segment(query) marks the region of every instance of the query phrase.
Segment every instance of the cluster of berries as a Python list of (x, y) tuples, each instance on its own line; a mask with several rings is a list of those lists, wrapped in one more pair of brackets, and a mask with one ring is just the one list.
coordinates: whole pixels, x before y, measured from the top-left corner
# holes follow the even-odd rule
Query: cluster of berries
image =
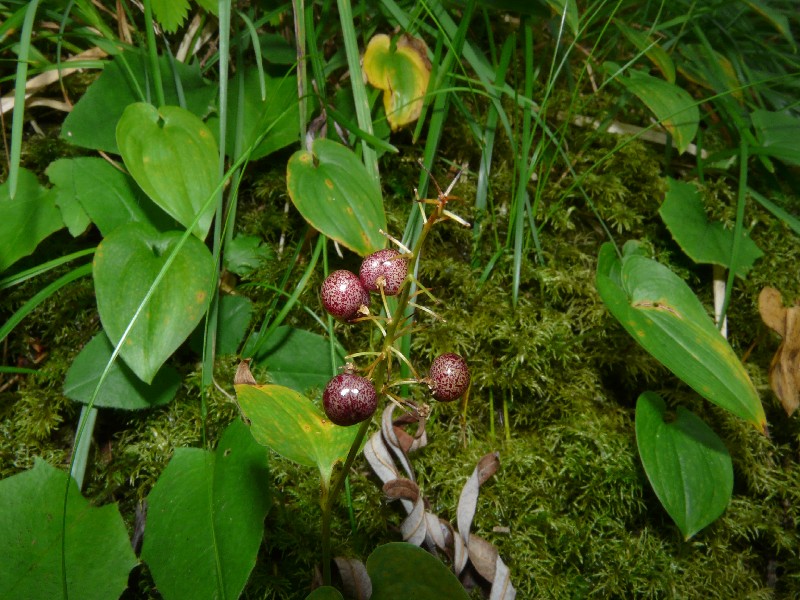
[[(362, 263), (358, 276), (348, 270), (338, 270), (331, 273), (324, 281), (321, 288), (322, 303), (326, 311), (339, 320), (349, 322), (369, 315), (370, 292), (391, 296), (399, 294), (405, 284), (408, 271), (408, 262), (401, 253), (393, 249), (384, 249), (367, 256)], [(378, 398), (373, 383), (367, 378), (355, 374), (350, 367), (344, 373), (334, 376), (327, 385), (323, 394), (323, 402), (325, 413), (332, 422), (338, 425), (347, 426), (362, 422), (373, 415), (377, 407)], [(432, 395), (436, 400), (447, 402), (461, 397), (469, 387), (470, 375), (466, 361), (456, 353), (444, 353), (432, 361), (428, 376), (418, 381), (428, 385)]]

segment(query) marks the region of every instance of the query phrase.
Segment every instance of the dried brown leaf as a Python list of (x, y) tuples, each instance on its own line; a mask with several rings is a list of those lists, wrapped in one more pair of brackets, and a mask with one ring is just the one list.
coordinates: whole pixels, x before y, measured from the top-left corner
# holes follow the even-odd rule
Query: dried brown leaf
[(356, 559), (352, 559), (337, 557), (334, 561), (339, 572), (346, 597), (358, 600), (368, 600), (372, 594), (372, 589), (371, 580), (363, 563)]
[(770, 385), (790, 417), (800, 405), (800, 306), (784, 307), (780, 292), (773, 288), (765, 287), (759, 295), (759, 309), (762, 319), (767, 326), (783, 337), (783, 341), (776, 352), (771, 362), (769, 373)]
[(237, 368), (234, 379), (234, 385), (257, 385), (257, 383), (251, 372), (249, 367), (250, 359), (247, 359), (240, 362)]
[(469, 540), (469, 558), (478, 573), (489, 582), (493, 582), (495, 577), (496, 563), (498, 556), (497, 549), (490, 543), (479, 536), (472, 534)]
[(785, 335), (785, 322), (787, 309), (783, 305), (781, 294), (777, 289), (770, 287), (764, 287), (760, 293), (758, 301), (760, 314), (764, 323), (782, 337)]
[(402, 478), (398, 478), (384, 484), (383, 491), (389, 500), (406, 499), (412, 502), (416, 502), (419, 497), (419, 488), (416, 483), (408, 479)]

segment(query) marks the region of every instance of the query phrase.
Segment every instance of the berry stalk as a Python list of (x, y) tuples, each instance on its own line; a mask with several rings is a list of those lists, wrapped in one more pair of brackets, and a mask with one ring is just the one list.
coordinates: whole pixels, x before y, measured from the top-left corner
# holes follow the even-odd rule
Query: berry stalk
[[(398, 337), (398, 328), (405, 319), (405, 312), (409, 302), (410, 290), (409, 280), (419, 257), (424, 243), (434, 224), (444, 218), (446, 199), (440, 196), (431, 215), (426, 218), (419, 236), (407, 262), (406, 280), (400, 292), (396, 308), (387, 324), (386, 332), (373, 374), (372, 380), (378, 395), (385, 395), (384, 386), (386, 382), (387, 370), (385, 364)], [(338, 496), (371, 424), (372, 418), (366, 418), (360, 425), (351, 447), (341, 469), (334, 475), (332, 484), (329, 489), (323, 485), (321, 497), (322, 521), (322, 550), (323, 580), (325, 585), (331, 584), (330, 562), (330, 526), (334, 501)]]

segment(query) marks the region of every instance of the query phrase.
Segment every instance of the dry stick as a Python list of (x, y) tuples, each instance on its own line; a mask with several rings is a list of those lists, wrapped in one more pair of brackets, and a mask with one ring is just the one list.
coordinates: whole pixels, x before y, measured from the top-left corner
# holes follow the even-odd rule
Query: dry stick
[[(602, 132), (619, 135), (631, 135), (648, 142), (666, 145), (668, 140), (668, 134), (664, 132), (617, 121), (614, 121)], [(600, 130), (601, 122), (586, 116), (580, 115), (576, 115), (571, 118), (571, 123), (579, 127), (589, 127), (596, 130)], [(692, 143), (688, 145), (685, 152), (697, 157), (698, 151), (697, 145)], [(557, 118), (563, 121), (571, 117), (564, 111), (557, 113)], [(708, 152), (704, 148), (700, 153), (702, 158), (708, 158)]]

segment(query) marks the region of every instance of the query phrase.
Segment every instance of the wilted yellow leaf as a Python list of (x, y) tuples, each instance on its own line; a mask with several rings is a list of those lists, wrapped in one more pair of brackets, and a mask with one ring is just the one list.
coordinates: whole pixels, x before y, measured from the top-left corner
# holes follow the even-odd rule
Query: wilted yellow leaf
[(363, 69), (369, 83), (375, 87), (383, 90), (384, 107), (391, 129), (395, 130), (418, 119), (421, 113), (424, 98), (430, 78), (431, 66), (427, 56), (427, 47), (423, 40), (404, 34), (393, 44), (391, 39), (386, 34), (377, 34), (369, 41), (363, 60)]

